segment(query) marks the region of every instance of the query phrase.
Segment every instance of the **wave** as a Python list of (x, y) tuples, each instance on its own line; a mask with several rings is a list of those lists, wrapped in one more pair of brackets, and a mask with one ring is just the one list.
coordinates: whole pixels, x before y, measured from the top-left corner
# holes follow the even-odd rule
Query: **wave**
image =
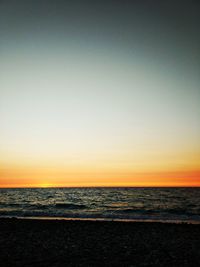
[(172, 215), (172, 216), (176, 215), (177, 216), (196, 216), (200, 217), (199, 215), (199, 211), (191, 211), (184, 209), (164, 209), (160, 210), (156, 209), (144, 209), (126, 208), (122, 209), (118, 208), (119, 209), (108, 209), (104, 211), (107, 212), (114, 214), (130, 214), (134, 215), (135, 214), (143, 216), (144, 215), (159, 215), (164, 217)]
[(85, 209), (88, 207), (82, 204), (79, 204), (65, 203), (56, 203), (55, 206), (56, 208), (69, 209)]
[(12, 208), (29, 209), (56, 209), (54, 208), (61, 209), (86, 209), (87, 207), (86, 205), (80, 204), (65, 203), (47, 204), (17, 204), (11, 203), (9, 204), (0, 204), (0, 207), (5, 209), (8, 208)]
[(117, 189), (109, 188), (93, 189), (89, 188), (87, 189), (77, 188), (73, 189), (63, 188), (59, 189), (23, 189), (19, 190), (9, 189), (0, 190), (0, 216), (18, 216), (25, 217), (34, 216), (57, 217), (90, 217), (139, 219), (158, 218), (166, 220), (173, 218), (182, 220), (189, 219), (200, 220), (200, 210), (199, 206), (200, 200), (200, 188), (190, 189), (157, 189), (153, 188), (149, 189)]

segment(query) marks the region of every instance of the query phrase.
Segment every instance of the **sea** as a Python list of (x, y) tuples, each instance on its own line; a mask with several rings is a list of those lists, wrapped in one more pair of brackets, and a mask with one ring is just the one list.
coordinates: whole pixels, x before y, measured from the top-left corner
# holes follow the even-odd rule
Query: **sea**
[(0, 217), (23, 218), (57, 219), (76, 220), (111, 220), (134, 221), (150, 221), (173, 222), (200, 223), (200, 188), (138, 188), (131, 187), (123, 188), (107, 188), (100, 187), (96, 188), (29, 188), (7, 189), (0, 189)]

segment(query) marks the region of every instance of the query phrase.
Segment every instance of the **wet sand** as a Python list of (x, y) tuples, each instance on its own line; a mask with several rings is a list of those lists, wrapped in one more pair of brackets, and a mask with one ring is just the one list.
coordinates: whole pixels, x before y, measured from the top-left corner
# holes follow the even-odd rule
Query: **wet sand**
[(165, 266), (169, 267), (176, 266), (199, 266), (200, 260), (200, 225), (151, 223), (139, 222), (105, 222), (85, 221), (41, 220), (5, 219), (0, 219), (0, 263), (1, 267), (8, 266), (73, 266), (133, 266), (137, 267), (144, 266)]

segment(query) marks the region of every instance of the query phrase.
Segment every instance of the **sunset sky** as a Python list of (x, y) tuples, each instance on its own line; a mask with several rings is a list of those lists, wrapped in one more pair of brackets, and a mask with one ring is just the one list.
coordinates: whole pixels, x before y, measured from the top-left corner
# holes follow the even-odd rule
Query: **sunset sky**
[(199, 30), (200, 20), (200, 4), (196, 1), (87, 1), (43, 1), (39, 0), (17, 1), (6, 0), (0, 2), (0, 187), (77, 186), (200, 186), (200, 34)]

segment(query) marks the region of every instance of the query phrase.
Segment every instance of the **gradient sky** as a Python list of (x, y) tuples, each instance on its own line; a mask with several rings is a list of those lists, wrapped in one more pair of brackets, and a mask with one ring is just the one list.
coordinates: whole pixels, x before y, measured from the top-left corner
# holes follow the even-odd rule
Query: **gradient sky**
[(200, 46), (200, 4), (196, 1), (80, 1), (5, 0), (0, 2), (0, 187), (45, 186), (200, 186)]

